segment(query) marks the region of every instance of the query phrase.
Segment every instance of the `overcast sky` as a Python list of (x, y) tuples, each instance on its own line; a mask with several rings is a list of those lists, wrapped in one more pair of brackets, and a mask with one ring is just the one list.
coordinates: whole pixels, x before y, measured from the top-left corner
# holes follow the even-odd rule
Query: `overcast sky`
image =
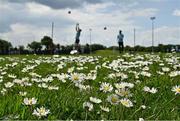
[[(121, 29), (125, 35), (124, 42), (127, 45), (133, 45), (133, 29), (136, 28), (136, 44), (141, 45), (147, 46), (151, 45), (151, 22), (150, 17), (155, 15), (155, 43), (156, 45), (160, 43), (165, 44), (180, 44), (180, 0), (0, 0), (0, 38), (10, 41), (14, 46), (21, 45), (26, 45), (34, 40), (39, 41), (45, 35), (51, 36), (51, 23), (54, 22), (55, 23), (54, 34), (54, 43), (59, 43), (63, 45), (73, 44), (74, 42), (76, 32), (75, 27), (76, 23), (80, 23), (80, 26), (82, 30), (81, 40), (81, 44), (89, 43), (89, 28), (92, 28), (92, 43), (97, 43), (102, 44), (108, 46), (117, 45), (117, 40), (116, 40), (118, 32)], [(68, 10), (72, 12), (71, 14), (68, 14)], [(104, 27), (108, 27), (105, 32)]]

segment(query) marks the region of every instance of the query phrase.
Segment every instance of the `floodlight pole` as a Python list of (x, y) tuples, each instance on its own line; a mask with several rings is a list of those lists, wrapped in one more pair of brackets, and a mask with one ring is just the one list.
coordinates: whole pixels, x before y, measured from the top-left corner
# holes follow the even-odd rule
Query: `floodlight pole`
[(155, 21), (156, 17), (150, 17), (150, 18), (152, 21), (152, 54), (154, 51), (154, 19)]
[(134, 27), (134, 52), (135, 52), (136, 40), (136, 29)]
[(92, 39), (92, 29), (91, 28), (89, 29), (90, 35), (90, 46), (89, 44), (90, 50), (90, 55), (92, 52), (91, 44), (93, 43), (91, 43)]
[(53, 41), (54, 31), (54, 22), (52, 22), (52, 30), (51, 37)]

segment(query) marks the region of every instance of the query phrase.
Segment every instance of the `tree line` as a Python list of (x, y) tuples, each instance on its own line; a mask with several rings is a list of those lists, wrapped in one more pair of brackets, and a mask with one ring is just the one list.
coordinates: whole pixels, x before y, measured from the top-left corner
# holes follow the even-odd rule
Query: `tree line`
[[(73, 49), (74, 45), (72, 44), (73, 45), (68, 45), (64, 46), (59, 44), (54, 44), (52, 38), (48, 36), (44, 36), (40, 41), (34, 41), (28, 44), (26, 48), (24, 47), (26, 46), (21, 45), (17, 47), (13, 47), (11, 43), (5, 40), (0, 39), (0, 53), (1, 55), (12, 54), (70, 54), (70, 53), (74, 48)], [(98, 44), (94, 44), (90, 46), (91, 45), (87, 44), (85, 45), (81, 45), (82, 53), (89, 54), (91, 49), (91, 51), (93, 51), (106, 49), (106, 47), (102, 45)]]
[[(26, 48), (25, 47), (21, 45), (17, 47), (13, 47), (11, 43), (5, 40), (0, 39), (0, 53), (1, 55), (12, 54), (70, 54), (70, 51), (73, 50), (73, 45), (69, 45), (65, 46), (58, 44), (54, 44), (52, 38), (48, 36), (44, 36), (40, 41), (41, 42), (35, 41), (34, 41), (28, 44)], [(87, 44), (85, 45), (81, 45), (81, 52), (89, 55), (90, 51), (93, 52), (99, 50), (103, 50), (107, 49), (112, 50), (118, 50), (118, 46), (115, 46), (107, 47), (103, 45), (99, 44), (93, 44), (91, 45)], [(173, 48), (174, 50), (179, 52), (180, 50), (180, 45), (167, 45), (159, 44), (159, 45), (154, 47), (154, 52), (171, 52)], [(125, 47), (125, 51), (129, 51), (146, 52), (151, 52), (152, 48), (153, 47), (146, 47), (138, 45), (134, 47), (126, 46)]]

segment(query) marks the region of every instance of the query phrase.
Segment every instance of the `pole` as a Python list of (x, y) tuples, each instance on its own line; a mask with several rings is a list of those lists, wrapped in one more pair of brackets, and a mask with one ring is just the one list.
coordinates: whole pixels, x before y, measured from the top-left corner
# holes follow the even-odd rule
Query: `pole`
[(152, 54), (154, 51), (154, 21), (152, 19)]
[(91, 34), (92, 30), (93, 29), (89, 29), (90, 33), (90, 46), (89, 44), (90, 50), (90, 55), (92, 52), (91, 44), (92, 36), (92, 32)]
[(52, 22), (52, 32), (51, 37), (53, 41), (54, 31), (54, 22)]
[(135, 45), (136, 39), (136, 29), (134, 27), (134, 51), (135, 53), (135, 49), (136, 43)]
[(155, 17), (151, 17), (150, 19), (152, 20), (152, 54), (154, 51), (154, 23)]

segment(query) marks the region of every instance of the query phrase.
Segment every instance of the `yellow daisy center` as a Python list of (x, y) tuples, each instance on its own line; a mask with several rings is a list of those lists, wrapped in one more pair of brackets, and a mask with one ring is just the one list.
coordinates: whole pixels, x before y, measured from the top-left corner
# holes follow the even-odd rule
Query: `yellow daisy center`
[(123, 106), (124, 105), (128, 105), (129, 103), (126, 101), (122, 101)]
[(39, 112), (41, 113), (39, 114), (44, 114), (45, 113), (45, 109), (43, 108), (41, 108)]
[(176, 92), (180, 93), (180, 88), (178, 88), (177, 87)]
[(111, 99), (112, 104), (113, 103), (117, 103), (118, 99), (118, 98), (113, 96)]
[(79, 77), (76, 75), (74, 75), (73, 77), (73, 81), (74, 79), (75, 81), (79, 80)]
[(125, 97), (126, 96), (130, 93), (127, 91), (122, 91), (122, 93)]
[(32, 105), (32, 99), (30, 99), (29, 102), (30, 105)]
[(106, 89), (106, 91), (110, 89), (110, 87), (109, 86), (105, 86), (104, 89), (105, 91)]

